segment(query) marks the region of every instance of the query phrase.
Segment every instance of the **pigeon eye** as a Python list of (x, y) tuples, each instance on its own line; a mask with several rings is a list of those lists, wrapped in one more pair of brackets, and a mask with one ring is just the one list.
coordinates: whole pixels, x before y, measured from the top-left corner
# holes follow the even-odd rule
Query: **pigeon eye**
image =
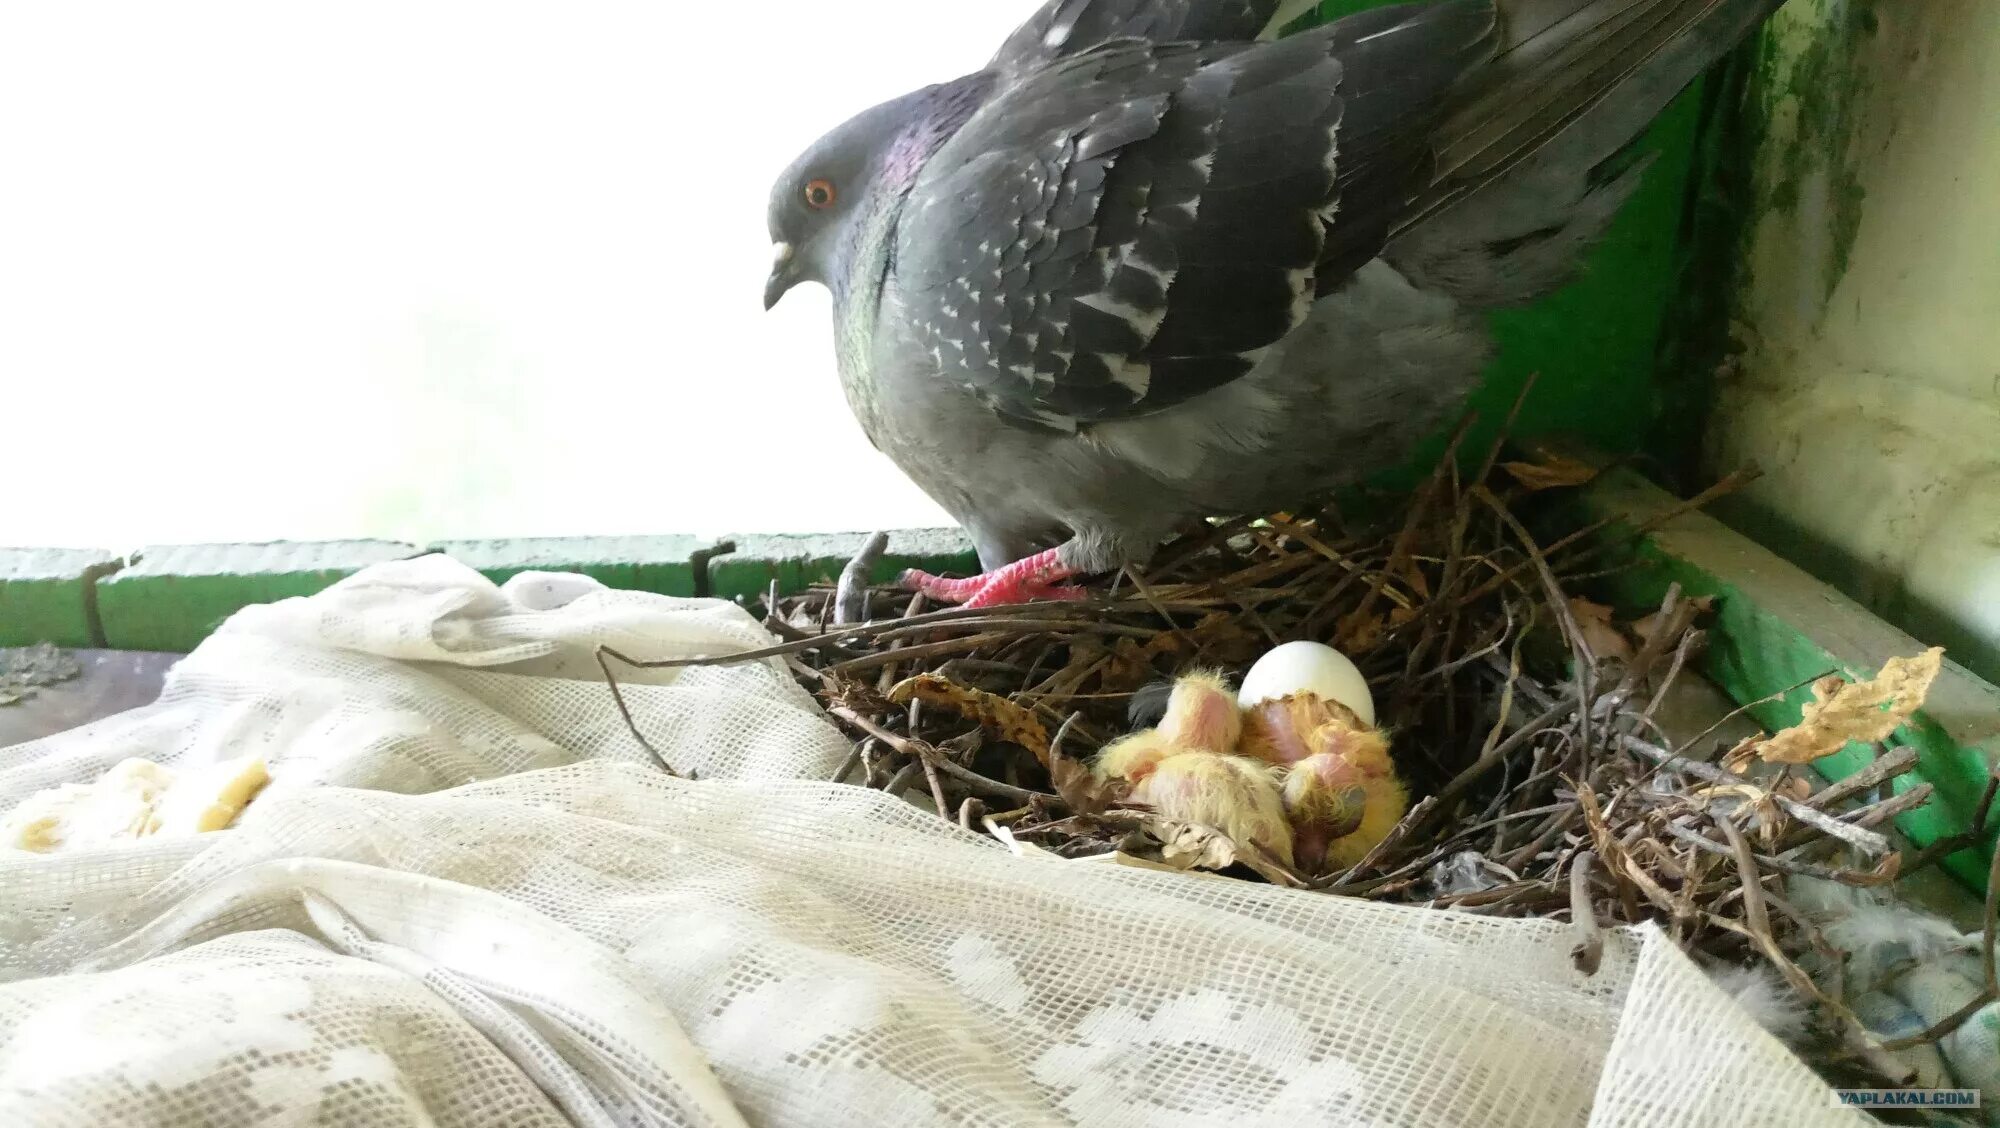
[(806, 185), (804, 191), (804, 198), (809, 207), (818, 210), (823, 210), (833, 205), (837, 196), (834, 186), (830, 181), (823, 179), (814, 179)]

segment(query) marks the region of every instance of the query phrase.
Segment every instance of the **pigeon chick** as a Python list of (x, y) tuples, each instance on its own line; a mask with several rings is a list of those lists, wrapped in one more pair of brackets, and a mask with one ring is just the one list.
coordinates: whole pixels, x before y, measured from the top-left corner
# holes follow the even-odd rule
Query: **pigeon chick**
[(1269, 765), (1238, 756), (1196, 751), (1181, 753), (1159, 761), (1131, 791), (1132, 800), (1149, 805), (1164, 819), (1215, 828), (1237, 845), (1252, 844), (1287, 867), (1293, 863), (1293, 832), (1282, 803), (1275, 774)]
[(1386, 734), (1362, 723), (1352, 710), (1308, 691), (1261, 702), (1246, 711), (1243, 737), (1237, 750), (1283, 769), (1282, 805), (1293, 828), (1294, 855), (1299, 866), (1311, 874), (1351, 868), (1380, 843), (1407, 812), (1407, 792), (1395, 773)]
[(1234, 692), (1220, 673), (1197, 671), (1175, 678), (1157, 726), (1137, 730), (1103, 748), (1094, 764), (1099, 778), (1121, 778), (1138, 784), (1161, 760), (1187, 752), (1232, 753), (1242, 733), (1242, 718)]
[(767, 308), (803, 281), (832, 290), (837, 368), (849, 404), (869, 439), (970, 532), (985, 572), (964, 581), (911, 573), (905, 583), (942, 600), (979, 605), (1080, 595), (1065, 579), (1141, 563), (1184, 521), (1219, 514), (1272, 511), (1391, 466), (1457, 412), (1491, 357), (1487, 311), (1536, 299), (1563, 284), (1640, 181), (1631, 146), (1667, 102), (1776, 8), (1781, 0), (1445, 0), (1372, 8), (1284, 38), (1263, 41), (1281, 0), (1048, 0), (981, 70), (865, 110), (812, 145), (774, 183), (767, 214), (775, 255), (764, 295)]
[(1137, 731), (1106, 746), (1093, 766), (1100, 778), (1120, 778), (1131, 783), (1130, 799), (1151, 806), (1164, 819), (1216, 828), (1237, 844), (1253, 844), (1287, 865), (1292, 859), (1292, 834), (1284, 812), (1276, 774), (1268, 764), (1231, 754), (1242, 735), (1242, 718), (1232, 686), (1218, 673), (1198, 671), (1175, 678), (1158, 726)]

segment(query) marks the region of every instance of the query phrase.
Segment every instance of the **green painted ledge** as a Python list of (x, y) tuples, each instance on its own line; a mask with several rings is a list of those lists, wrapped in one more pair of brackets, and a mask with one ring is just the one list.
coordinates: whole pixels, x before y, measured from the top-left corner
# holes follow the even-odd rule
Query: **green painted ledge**
[[(1623, 567), (1603, 578), (1601, 595), (1623, 611), (1637, 613), (1656, 608), (1672, 582), (1692, 595), (1716, 597), (1716, 622), (1712, 625), (1704, 672), (1740, 704), (1755, 701), (1798, 686), (1781, 700), (1750, 708), (1751, 716), (1771, 732), (1797, 722), (1810, 692), (1805, 683), (1831, 671), (1851, 677), (1872, 677), (1889, 657), (1920, 654), (1927, 646), (1793, 565), (1706, 514), (1691, 513), (1666, 522), (1627, 548)], [(1936, 789), (1931, 803), (1899, 820), (1898, 827), (1919, 847), (1967, 828), (1992, 768), (2000, 761), (2000, 690), (1948, 660), (1921, 714), (1890, 741), (1917, 749), (1919, 769), (1895, 782), (1898, 791), (1925, 780)], [(1612, 518), (1614, 538), (1663, 514), (1678, 501), (1634, 471), (1613, 468), (1577, 497), (1586, 519)], [(1947, 869), (1971, 888), (1984, 890), (1991, 841), (1983, 850), (1964, 850), (1946, 860)], [(1815, 765), (1828, 777), (1841, 779), (1873, 761), (1870, 747), (1855, 745)]]
[[(743, 535), (718, 543), (691, 536), (536, 538), (446, 541), (425, 547), (382, 540), (155, 546), (124, 558), (98, 550), (0, 549), (0, 647), (52, 641), (65, 646), (177, 652), (190, 651), (232, 614), (250, 605), (314, 594), (370, 565), (441, 551), (500, 583), (529, 570), (582, 573), (612, 587), (682, 597), (707, 595), (753, 601), (764, 596), (774, 578), (786, 594), (835, 578), (870, 534), (845, 533), (821, 535)], [(955, 529), (897, 530), (870, 578), (886, 583), (906, 567), (960, 573), (977, 570), (969, 542)]]
[(357, 541), (155, 546), (133, 553), (125, 567), (95, 584), (105, 646), (117, 649), (184, 652), (191, 649), (232, 614), (246, 606), (313, 594), (369, 565), (416, 556), (420, 550), (411, 545), (382, 541)]
[[(734, 551), (714, 557), (708, 567), (710, 594), (723, 598), (760, 599), (775, 579), (782, 593), (793, 593), (818, 582), (833, 582), (872, 533), (837, 533), (833, 534), (741, 534), (724, 539), (735, 546)], [(958, 529), (911, 529), (890, 531), (887, 550), (869, 576), (874, 583), (888, 583), (905, 569), (918, 568), (935, 572), (966, 574), (978, 571), (976, 557), (967, 538)]]
[(46, 641), (74, 649), (104, 644), (97, 620), (95, 580), (118, 569), (122, 563), (116, 555), (98, 550), (34, 548), (0, 548), (0, 647), (31, 645)]
[(698, 587), (693, 558), (709, 543), (693, 536), (658, 536), (538, 538), (446, 541), (430, 545), (430, 551), (444, 553), (475, 569), (498, 584), (526, 571), (583, 573), (611, 587), (681, 597), (695, 596)]

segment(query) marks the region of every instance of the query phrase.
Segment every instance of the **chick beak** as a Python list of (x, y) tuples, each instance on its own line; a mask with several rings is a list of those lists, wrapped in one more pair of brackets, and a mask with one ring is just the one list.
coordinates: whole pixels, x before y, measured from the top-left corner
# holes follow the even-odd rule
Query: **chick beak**
[(769, 312), (798, 281), (794, 272), (795, 255), (794, 248), (790, 243), (778, 242), (773, 247), (773, 262), (764, 293), (764, 308)]

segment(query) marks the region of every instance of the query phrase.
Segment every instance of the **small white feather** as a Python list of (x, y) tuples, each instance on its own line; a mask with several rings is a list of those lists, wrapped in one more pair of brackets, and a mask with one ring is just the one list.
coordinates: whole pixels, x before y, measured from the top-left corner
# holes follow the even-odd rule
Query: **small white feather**
[(1758, 966), (1722, 965), (1709, 969), (1707, 973), (1712, 982), (1732, 998), (1767, 1032), (1787, 1043), (1796, 1043), (1806, 1032), (1808, 1011), (1804, 1001), (1770, 968)]
[(1817, 879), (1795, 878), (1787, 885), (1791, 901), (1818, 925), (1827, 944), (1846, 955), (1845, 976), (1858, 992), (1881, 986), (1914, 964), (1931, 962), (1950, 953), (1977, 949), (1978, 934), (1964, 934), (1943, 918), (1910, 905), (1891, 900), (1878, 891)]

